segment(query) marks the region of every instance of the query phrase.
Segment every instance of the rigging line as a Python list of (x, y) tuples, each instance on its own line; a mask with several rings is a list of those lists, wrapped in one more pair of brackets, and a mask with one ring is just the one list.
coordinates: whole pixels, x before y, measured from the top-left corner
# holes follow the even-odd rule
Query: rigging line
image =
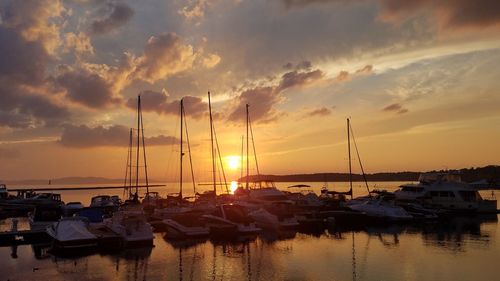
[(370, 194), (370, 190), (367, 181), (366, 174), (365, 174), (364, 170), (359, 153), (357, 146), (356, 141), (354, 137), (354, 133), (352, 129), (352, 126), (353, 125), (349, 124), (349, 128), (351, 132), (352, 137), (356, 152), (362, 173), (369, 196)]
[(190, 166), (192, 181), (194, 193), (196, 194), (196, 186), (194, 174), (192, 159), (189, 137), (187, 123), (186, 118), (185, 111), (183, 111), (184, 117), (184, 122), (186, 135), (186, 139), (188, 148), (188, 153)]
[(250, 128), (250, 132), (252, 140), (253, 152), (254, 152), (255, 164), (256, 164), (257, 174), (259, 177), (260, 179), (260, 173), (257, 159), (257, 155), (255, 147), (255, 143), (254, 139), (252, 126), (251, 123), (250, 117), (249, 115), (248, 120)]
[(183, 103), (183, 99), (181, 99), (180, 102), (180, 170), (179, 177), (180, 175), (179, 182), (179, 199), (182, 200), (182, 195), (183, 175), (183, 114), (184, 110)]
[(138, 190), (137, 186), (139, 185), (139, 159), (140, 155), (139, 151), (140, 141), (140, 136), (139, 132), (140, 128), (140, 105), (141, 101), (140, 99), (140, 95), (138, 95), (137, 115), (137, 139), (136, 158), (136, 193), (138, 196)]
[(146, 193), (149, 193), (149, 183), (148, 179), (147, 164), (146, 151), (145, 144), (144, 129), (143, 120), (142, 109), (143, 108), (139, 107), (141, 119), (141, 126), (142, 140), (143, 154), (144, 166), (146, 189)]
[(229, 193), (229, 189), (227, 184), (227, 180), (224, 168), (220, 151), (218, 140), (215, 128), (215, 126), (213, 126), (213, 129), (216, 146), (217, 151), (219, 158), (220, 163), (223, 177), (224, 181), (224, 184), (226, 188), (226, 192)]

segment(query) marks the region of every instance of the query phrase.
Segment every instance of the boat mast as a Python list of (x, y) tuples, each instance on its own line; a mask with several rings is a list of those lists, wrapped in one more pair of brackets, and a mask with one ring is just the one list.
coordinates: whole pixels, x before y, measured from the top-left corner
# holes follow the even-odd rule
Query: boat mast
[(249, 187), (249, 104), (246, 104), (246, 154), (247, 152), (246, 159), (246, 188), (248, 191)]
[(150, 193), (149, 192), (149, 187), (148, 176), (147, 167), (146, 150), (145, 146), (144, 127), (143, 122), (142, 109), (139, 101), (140, 120), (141, 129), (142, 139), (143, 154), (144, 166), (145, 179), (146, 187), (146, 194)]
[(183, 175), (183, 159), (182, 159), (184, 154), (183, 151), (183, 118), (184, 112), (183, 99), (181, 99), (180, 104), (180, 182), (179, 199), (183, 200), (182, 199), (182, 193)]
[(214, 195), (216, 198), (216, 167), (214, 151), (214, 139), (213, 134), (214, 130), (213, 125), (213, 120), (211, 106), (211, 99), (210, 90), (208, 93), (209, 117), (210, 121), (210, 129), (211, 149), (212, 162), (213, 176), (213, 187)]
[(347, 127), (348, 145), (348, 149), (349, 167), (349, 181), (350, 187), (351, 199), (353, 198), (352, 191), (352, 172), (351, 159), (350, 142), (350, 121), (348, 117), (347, 120)]
[(140, 153), (139, 155), (140, 141), (140, 117), (141, 97), (142, 96), (138, 95), (137, 118), (137, 138), (136, 157), (136, 176), (135, 195), (138, 196), (139, 174), (139, 159)]

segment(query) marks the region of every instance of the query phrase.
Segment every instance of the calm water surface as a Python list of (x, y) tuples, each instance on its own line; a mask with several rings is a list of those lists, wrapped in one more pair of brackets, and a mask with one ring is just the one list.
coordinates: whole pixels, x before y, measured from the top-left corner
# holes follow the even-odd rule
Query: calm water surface
[[(97, 254), (89, 256), (69, 258), (56, 257), (47, 252), (46, 246), (36, 246), (0, 247), (0, 280), (499, 280), (500, 240), (500, 230), (497, 222), (499, 216), (476, 218), (469, 217), (457, 218), (437, 224), (432, 223), (403, 226), (398, 225), (376, 228), (367, 228), (355, 231), (341, 231), (333, 229), (315, 233), (282, 233), (278, 235), (264, 235), (254, 239), (229, 242), (203, 241), (178, 242), (166, 241), (161, 233), (156, 233), (155, 248), (129, 250), (116, 254)], [(88, 204), (91, 195), (107, 193), (102, 191), (72, 191), (63, 193), (63, 201), (79, 201)], [(10, 220), (0, 221), (0, 230), (9, 229)], [(399, 183), (377, 184), (389, 190), (394, 189)], [(355, 191), (360, 195), (365, 194), (363, 185), (355, 184)], [(319, 191), (321, 183), (311, 183), (313, 190)], [(345, 184), (336, 184), (332, 186), (339, 190), (346, 188)], [(20, 223), (21, 228), (28, 226), (23, 218)], [(115, 190), (107, 194), (121, 194)], [(282, 182), (281, 188), (289, 186)], [(175, 185), (167, 189), (175, 190)]]

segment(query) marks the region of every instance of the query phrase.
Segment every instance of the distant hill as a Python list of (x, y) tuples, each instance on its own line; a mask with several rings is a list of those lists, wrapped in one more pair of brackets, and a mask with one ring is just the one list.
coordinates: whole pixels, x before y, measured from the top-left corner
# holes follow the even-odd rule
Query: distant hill
[[(81, 184), (123, 184), (123, 179), (112, 179), (101, 177), (64, 177), (62, 178), (50, 179), (50, 184), (53, 185)], [(49, 179), (30, 179), (26, 180), (8, 180), (2, 181), (7, 184), (30, 185), (45, 185), (49, 184)], [(159, 182), (150, 178), (149, 182), (153, 183), (154, 182)]]
[[(303, 174), (281, 175), (249, 175), (249, 181), (262, 180), (272, 180), (278, 182), (344, 182), (349, 181), (349, 173), (315, 173), (313, 174)], [(458, 170), (462, 176), (462, 180), (469, 182), (478, 181), (484, 179), (493, 184), (500, 184), (500, 166), (489, 165), (491, 166), (476, 168), (466, 168)], [(382, 181), (417, 181), (419, 176), (423, 172), (409, 172), (386, 172), (382, 173), (366, 174), (366, 180), (371, 182)], [(363, 175), (359, 174), (353, 174), (352, 177), (353, 181), (364, 181)], [(427, 171), (430, 172), (446, 172), (445, 170), (435, 171)], [(246, 181), (246, 177), (242, 177), (239, 181)]]

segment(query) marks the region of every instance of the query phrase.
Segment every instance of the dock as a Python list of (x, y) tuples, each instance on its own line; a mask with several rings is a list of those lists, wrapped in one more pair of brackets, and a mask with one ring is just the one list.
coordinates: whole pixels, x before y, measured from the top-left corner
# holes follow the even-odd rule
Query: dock
[(20, 245), (40, 243), (49, 242), (53, 239), (43, 230), (17, 230), (19, 231), (14, 231), (0, 232), (0, 247), (5, 246)]

